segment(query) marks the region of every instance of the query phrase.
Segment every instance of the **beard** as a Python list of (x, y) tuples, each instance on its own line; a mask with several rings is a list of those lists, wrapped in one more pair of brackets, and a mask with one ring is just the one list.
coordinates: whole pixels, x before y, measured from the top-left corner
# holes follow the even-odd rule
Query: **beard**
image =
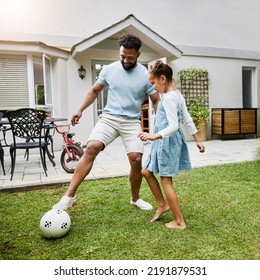
[(126, 69), (127, 71), (132, 69), (136, 67), (137, 63), (137, 61), (134, 62), (136, 63), (131, 63), (125, 64), (122, 60), (121, 63), (122, 65), (125, 71)]

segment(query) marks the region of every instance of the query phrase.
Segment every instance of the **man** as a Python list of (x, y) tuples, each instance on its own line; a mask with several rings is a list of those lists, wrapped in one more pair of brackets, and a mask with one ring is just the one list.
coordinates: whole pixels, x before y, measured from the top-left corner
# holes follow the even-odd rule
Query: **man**
[(114, 62), (102, 69), (96, 82), (87, 93), (77, 113), (73, 115), (71, 121), (73, 125), (77, 124), (82, 115), (83, 111), (91, 105), (104, 87), (108, 87), (108, 92), (107, 103), (99, 120), (90, 134), (85, 152), (77, 165), (68, 189), (60, 201), (52, 207), (65, 210), (76, 205), (75, 193), (80, 184), (83, 180), (90, 172), (95, 158), (106, 146), (112, 142), (121, 135), (131, 167), (129, 176), (131, 188), (131, 195), (130, 204), (138, 207), (143, 210), (151, 210), (153, 206), (139, 198), (139, 192), (142, 179), (141, 170), (141, 165), (143, 149), (142, 141), (138, 137), (141, 130), (139, 117), (140, 113), (140, 107), (148, 93), (154, 105), (155, 111), (159, 100), (159, 95), (153, 88), (148, 79), (148, 73), (146, 68), (137, 62), (137, 60), (140, 54), (139, 50), (142, 44), (140, 39), (130, 34), (127, 34), (120, 37), (118, 42), (120, 49), (120, 61)]

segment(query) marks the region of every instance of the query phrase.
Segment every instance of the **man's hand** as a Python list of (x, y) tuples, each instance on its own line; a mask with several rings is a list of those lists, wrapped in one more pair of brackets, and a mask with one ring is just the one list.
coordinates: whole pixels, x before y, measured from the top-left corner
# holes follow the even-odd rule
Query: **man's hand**
[(82, 114), (81, 110), (80, 112), (79, 110), (76, 114), (72, 115), (71, 120), (71, 122), (73, 126), (79, 123), (79, 119), (81, 118)]

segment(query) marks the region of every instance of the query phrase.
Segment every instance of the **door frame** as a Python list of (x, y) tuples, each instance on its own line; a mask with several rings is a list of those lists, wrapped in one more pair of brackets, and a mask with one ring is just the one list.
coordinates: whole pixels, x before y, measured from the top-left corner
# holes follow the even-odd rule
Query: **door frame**
[[(93, 86), (98, 77), (98, 72), (96, 68), (96, 65), (99, 64), (103, 66), (104, 65), (108, 65), (115, 61), (111, 60), (107, 60), (103, 59), (105, 60), (91, 60), (92, 79), (92, 84)], [(97, 103), (97, 99), (96, 99), (93, 104), (93, 112), (94, 124), (96, 124), (99, 118), (98, 114)], [(102, 91), (99, 95), (103, 96), (104, 89)]]

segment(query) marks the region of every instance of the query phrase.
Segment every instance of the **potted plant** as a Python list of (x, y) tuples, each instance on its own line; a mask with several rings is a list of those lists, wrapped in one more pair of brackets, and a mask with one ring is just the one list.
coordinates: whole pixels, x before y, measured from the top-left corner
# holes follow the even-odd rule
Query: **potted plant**
[(188, 110), (199, 132), (199, 134), (201, 141), (206, 141), (207, 139), (206, 135), (207, 133), (207, 123), (209, 122), (210, 112), (209, 108), (205, 106), (205, 97), (203, 96), (199, 96), (189, 101)]
[(186, 101), (187, 106), (190, 114), (199, 132), (201, 140), (204, 141), (206, 140), (207, 124), (209, 121), (210, 112), (208, 107), (205, 105), (208, 98), (208, 93), (209, 77), (208, 70), (192, 67), (183, 69), (178, 72), (181, 90), (182, 93)]

